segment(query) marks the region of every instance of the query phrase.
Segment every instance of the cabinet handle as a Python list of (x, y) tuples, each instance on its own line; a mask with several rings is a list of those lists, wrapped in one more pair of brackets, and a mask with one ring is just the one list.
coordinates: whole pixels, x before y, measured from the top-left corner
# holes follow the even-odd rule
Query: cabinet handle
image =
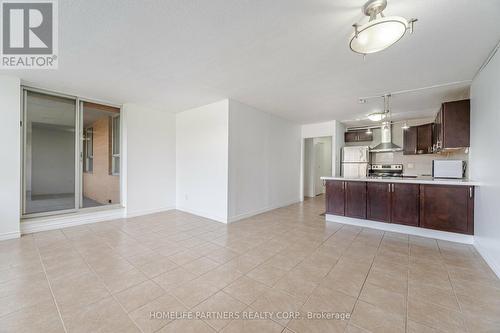
[(473, 188), (471, 187), (469, 187), (469, 197), (472, 198), (473, 198)]
[(391, 184), (388, 184), (388, 192), (391, 192)]
[(394, 184), (391, 184), (392, 190), (393, 194), (394, 192)]

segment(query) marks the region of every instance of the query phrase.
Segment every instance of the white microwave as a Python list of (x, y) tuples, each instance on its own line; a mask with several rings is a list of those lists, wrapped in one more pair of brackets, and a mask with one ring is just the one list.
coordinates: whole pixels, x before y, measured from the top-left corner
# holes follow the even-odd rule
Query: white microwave
[(466, 162), (462, 160), (433, 160), (432, 169), (432, 176), (435, 178), (441, 178), (460, 179), (465, 177)]

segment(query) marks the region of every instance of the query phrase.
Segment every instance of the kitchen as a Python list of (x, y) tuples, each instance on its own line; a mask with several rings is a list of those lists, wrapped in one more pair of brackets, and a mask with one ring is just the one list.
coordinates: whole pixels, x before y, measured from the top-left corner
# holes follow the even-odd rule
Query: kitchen
[(470, 134), (470, 99), (462, 99), (443, 102), (434, 117), (415, 119), (399, 119), (392, 116), (391, 103), (392, 94), (386, 94), (372, 99), (383, 99), (384, 110), (369, 114), (366, 119), (346, 122), (343, 147), (341, 146), (340, 177), (322, 177), (325, 183), (326, 201), (326, 220), (433, 237), (442, 239), (471, 243), (474, 232), (474, 192), (479, 183), (469, 179), (467, 167), (469, 158)]

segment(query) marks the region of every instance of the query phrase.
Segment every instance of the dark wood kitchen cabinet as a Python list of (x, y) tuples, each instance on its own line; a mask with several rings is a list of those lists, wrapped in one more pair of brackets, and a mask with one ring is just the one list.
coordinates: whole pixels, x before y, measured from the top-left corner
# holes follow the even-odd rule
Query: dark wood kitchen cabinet
[(339, 215), (343, 216), (345, 213), (345, 196), (344, 191), (345, 181), (327, 180), (326, 183), (326, 213), (328, 214)]
[(403, 141), (403, 154), (406, 155), (413, 155), (417, 153), (417, 129), (416, 125), (404, 130)]
[(326, 180), (326, 213), (329, 214), (337, 215), (360, 218), (366, 218), (366, 182), (350, 181), (346, 181)]
[(367, 219), (372, 220), (383, 222), (390, 222), (391, 218), (391, 184), (389, 183), (367, 182)]
[(406, 155), (425, 154), (429, 154), (433, 152), (432, 148), (433, 142), (433, 124), (423, 124), (425, 125), (413, 126), (405, 130), (404, 129), (403, 144), (403, 154)]
[(419, 226), (419, 184), (393, 183), (395, 184), (391, 184), (392, 188), (391, 203), (391, 222), (393, 223), (414, 226)]
[(344, 133), (344, 141), (347, 142), (364, 142), (373, 141), (373, 136), (372, 132), (368, 133), (364, 130), (360, 131), (348, 131)]
[(462, 148), (470, 146), (470, 100), (463, 100), (443, 103), (440, 110), (437, 115), (434, 123), (433, 134), (433, 142), (435, 151), (440, 151), (444, 149)]
[(427, 124), (423, 125), (417, 126), (417, 154), (430, 154), (433, 152), (432, 147), (433, 142), (432, 139), (432, 132), (433, 124)]
[(474, 187), (470, 186), (436, 185), (420, 185), (420, 227), (444, 231), (473, 234), (474, 198)]
[(346, 181), (344, 186), (345, 196), (345, 216), (366, 219), (366, 182), (354, 181)]

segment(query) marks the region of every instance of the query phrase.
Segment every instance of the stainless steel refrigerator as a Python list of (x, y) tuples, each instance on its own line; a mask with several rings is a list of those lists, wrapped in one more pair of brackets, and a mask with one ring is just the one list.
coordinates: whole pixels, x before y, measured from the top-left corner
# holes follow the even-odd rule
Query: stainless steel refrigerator
[(343, 177), (352, 178), (357, 178), (366, 177), (368, 172), (369, 160), (369, 146), (351, 146), (342, 148), (342, 162), (341, 169)]

